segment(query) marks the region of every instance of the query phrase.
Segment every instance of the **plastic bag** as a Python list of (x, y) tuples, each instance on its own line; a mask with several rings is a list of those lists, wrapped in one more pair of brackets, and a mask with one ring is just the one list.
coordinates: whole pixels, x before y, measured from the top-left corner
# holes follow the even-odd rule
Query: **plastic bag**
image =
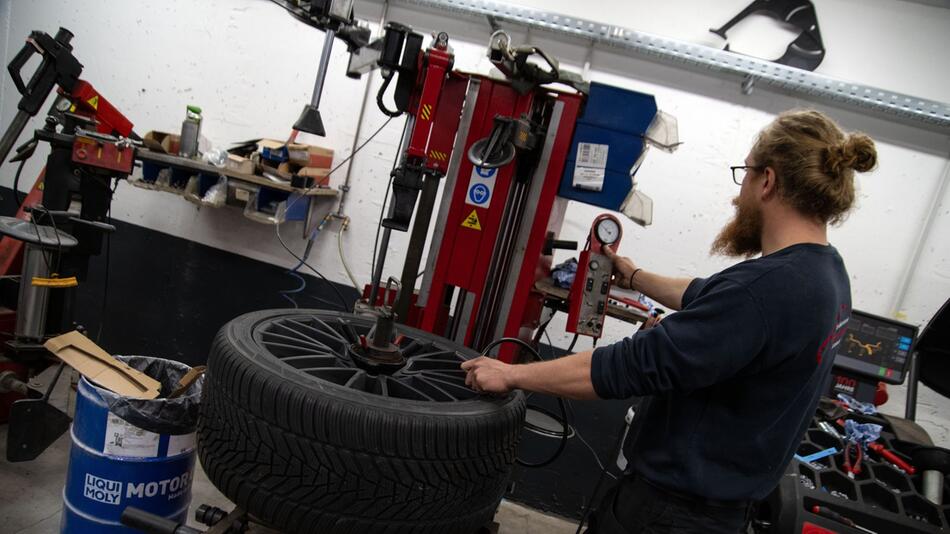
[(873, 415), (877, 413), (877, 409), (873, 403), (864, 403), (847, 394), (839, 393), (837, 397), (845, 406), (847, 408), (855, 412), (867, 415)]
[(576, 276), (577, 266), (577, 261), (575, 258), (571, 258), (553, 268), (551, 275), (556, 287), (566, 288), (570, 288)]
[(161, 382), (161, 393), (157, 399), (140, 399), (125, 397), (101, 388), (98, 391), (108, 405), (109, 410), (128, 422), (145, 430), (161, 434), (180, 435), (194, 432), (197, 425), (199, 403), (204, 380), (203, 374), (194, 382), (184, 394), (172, 399), (165, 398), (177, 389), (180, 380), (191, 368), (186, 364), (161, 358), (141, 356), (114, 356), (119, 360)]
[(845, 422), (845, 430), (846, 440), (860, 444), (863, 448), (867, 448), (868, 444), (877, 440), (880, 436), (882, 425), (870, 423), (860, 423), (848, 418)]

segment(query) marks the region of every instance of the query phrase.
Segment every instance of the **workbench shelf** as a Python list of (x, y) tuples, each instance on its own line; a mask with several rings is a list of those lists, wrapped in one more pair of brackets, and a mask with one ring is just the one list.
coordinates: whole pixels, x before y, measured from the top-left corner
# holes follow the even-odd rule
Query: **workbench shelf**
[(129, 181), (133, 186), (176, 194), (197, 205), (216, 208), (229, 206), (241, 209), (246, 217), (260, 223), (275, 224), (290, 220), (311, 221), (315, 203), (321, 198), (333, 199), (338, 195), (337, 190), (326, 187), (297, 188), (284, 181), (278, 181), (262, 176), (239, 173), (213, 166), (203, 162), (177, 156), (141, 149), (135, 155), (142, 163), (141, 177), (130, 176)]

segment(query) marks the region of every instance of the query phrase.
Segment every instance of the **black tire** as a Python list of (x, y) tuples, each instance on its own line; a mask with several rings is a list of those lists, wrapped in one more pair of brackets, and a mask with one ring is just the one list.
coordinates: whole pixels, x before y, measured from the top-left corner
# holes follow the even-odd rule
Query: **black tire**
[[(354, 378), (342, 378), (353, 365), (337, 355), (334, 361), (320, 355), (295, 355), (281, 335), (286, 327), (299, 328), (303, 337), (319, 344), (341, 343), (333, 336), (316, 334), (317, 329), (332, 328), (343, 338), (368, 333), (373, 321), (360, 316), (315, 310), (270, 310), (243, 315), (224, 326), (215, 338), (209, 358), (198, 427), (198, 452), (201, 463), (211, 481), (231, 500), (260, 520), (288, 533), (472, 533), (491, 520), (503, 494), (513, 465), (525, 411), (524, 397), (519, 392), (503, 398), (478, 397), (458, 384), (465, 373), (448, 363), (477, 356), (473, 351), (419, 330), (398, 327), (402, 347), (420, 356), (403, 370), (385, 379), (364, 374), (359, 388), (354, 388)], [(431, 379), (430, 399), (399, 398), (426, 395), (422, 382)], [(436, 357), (418, 352), (420, 347), (436, 349)], [(372, 380), (388, 384), (382, 393)]]

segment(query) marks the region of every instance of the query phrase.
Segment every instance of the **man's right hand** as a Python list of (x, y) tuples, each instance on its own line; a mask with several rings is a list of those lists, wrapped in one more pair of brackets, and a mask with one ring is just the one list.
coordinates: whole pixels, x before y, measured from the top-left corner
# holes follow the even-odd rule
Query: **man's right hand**
[(610, 246), (604, 245), (602, 249), (605, 255), (613, 261), (613, 270), (615, 275), (614, 284), (623, 289), (633, 289), (630, 284), (631, 276), (637, 268), (633, 261), (630, 258), (617, 255), (615, 251)]

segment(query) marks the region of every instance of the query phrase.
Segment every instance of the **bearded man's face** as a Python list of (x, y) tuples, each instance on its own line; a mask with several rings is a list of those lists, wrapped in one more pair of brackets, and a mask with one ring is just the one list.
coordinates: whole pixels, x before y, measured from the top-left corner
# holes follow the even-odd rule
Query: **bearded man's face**
[(763, 226), (762, 208), (750, 194), (740, 194), (731, 201), (737, 211), (731, 221), (726, 224), (714, 241), (711, 248), (712, 253), (733, 257), (743, 257), (747, 258), (761, 253), (762, 249), (761, 239)]

